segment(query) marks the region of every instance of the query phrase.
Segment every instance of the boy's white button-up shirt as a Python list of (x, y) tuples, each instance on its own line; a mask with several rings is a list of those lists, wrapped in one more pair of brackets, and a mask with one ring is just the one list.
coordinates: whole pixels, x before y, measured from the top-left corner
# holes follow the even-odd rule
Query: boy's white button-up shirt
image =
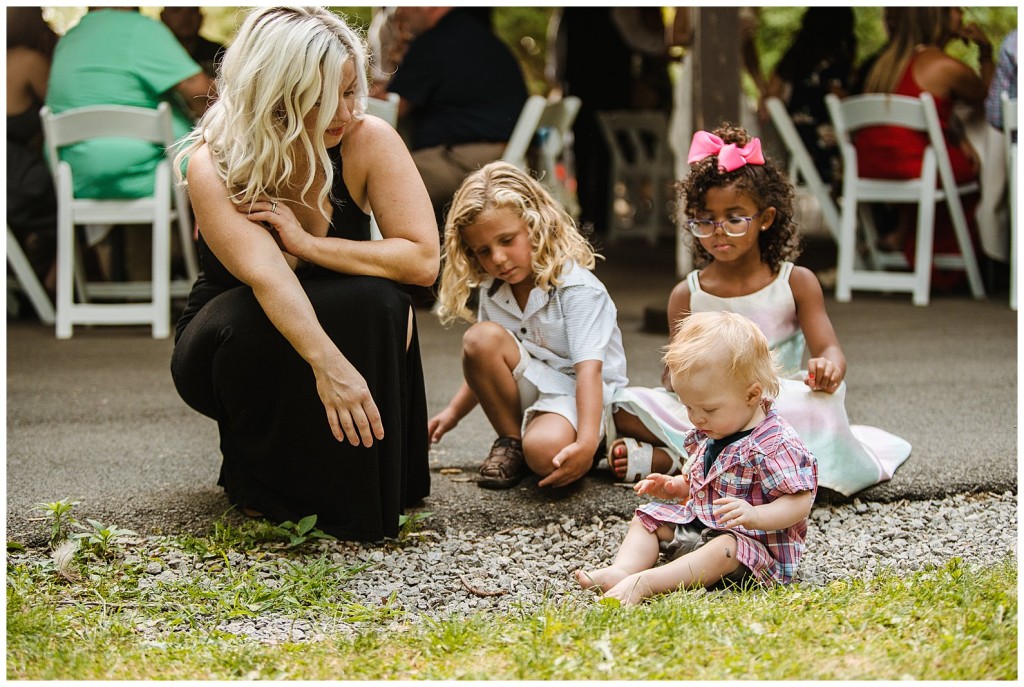
[(617, 310), (604, 285), (587, 269), (573, 263), (562, 273), (560, 285), (547, 293), (538, 287), (532, 289), (524, 309), (520, 309), (508, 283), (489, 277), (481, 283), (478, 320), (496, 322), (520, 340), (532, 358), (523, 374), (543, 393), (576, 395), (575, 364), (589, 360), (602, 360), (603, 402), (609, 405), (616, 390), (627, 385), (626, 362), (620, 329), (617, 324)]

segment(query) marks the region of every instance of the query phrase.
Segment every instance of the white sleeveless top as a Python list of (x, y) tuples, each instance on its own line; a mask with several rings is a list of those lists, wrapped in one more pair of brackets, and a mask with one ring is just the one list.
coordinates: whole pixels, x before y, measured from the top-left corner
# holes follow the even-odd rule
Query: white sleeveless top
[(778, 276), (771, 283), (759, 291), (743, 296), (724, 298), (705, 293), (700, 287), (697, 269), (688, 274), (687, 280), (690, 291), (690, 311), (695, 312), (725, 311), (744, 315), (757, 324), (768, 340), (769, 344), (776, 352), (778, 362), (782, 367), (781, 376), (788, 376), (800, 370), (805, 347), (805, 338), (799, 324), (794, 297), (788, 280), (794, 265), (790, 262), (782, 262)]

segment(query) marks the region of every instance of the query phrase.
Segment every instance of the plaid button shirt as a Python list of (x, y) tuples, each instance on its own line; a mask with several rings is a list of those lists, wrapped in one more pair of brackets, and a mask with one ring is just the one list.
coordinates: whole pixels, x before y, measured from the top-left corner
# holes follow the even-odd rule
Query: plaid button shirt
[(686, 436), (685, 445), (688, 454), (695, 457), (689, 470), (690, 498), (682, 505), (657, 502), (641, 506), (636, 513), (651, 531), (663, 523), (686, 524), (697, 518), (712, 529), (734, 534), (737, 542), (737, 559), (749, 568), (760, 583), (769, 584), (791, 582), (805, 547), (807, 523), (803, 520), (784, 530), (769, 531), (725, 528), (716, 518), (713, 501), (722, 497), (733, 497), (744, 500), (755, 506), (771, 502), (784, 495), (806, 491), (817, 492), (817, 462), (791, 426), (766, 402), (766, 418), (748, 435), (724, 448), (706, 475), (702, 458), (707, 446), (707, 436), (694, 429)]

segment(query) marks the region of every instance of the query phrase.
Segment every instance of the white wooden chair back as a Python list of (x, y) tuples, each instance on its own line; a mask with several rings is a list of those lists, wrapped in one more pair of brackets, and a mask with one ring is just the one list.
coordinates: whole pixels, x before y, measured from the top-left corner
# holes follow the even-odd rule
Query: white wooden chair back
[[(171, 160), (167, 155), (155, 168), (154, 196), (134, 199), (79, 199), (74, 196), (74, 172), (70, 164), (59, 159), (59, 150), (66, 146), (99, 137), (137, 138), (168, 149), (174, 142), (169, 105), (162, 102), (157, 109), (112, 105), (78, 108), (55, 114), (46, 107), (41, 110), (47, 156), (54, 172), (58, 205), (56, 334), (58, 338), (71, 338), (73, 324), (151, 324), (154, 338), (166, 338), (170, 332), (169, 312), (171, 295), (186, 295), (199, 272), (186, 193), (179, 185), (172, 185)], [(152, 276), (149, 282), (103, 283), (86, 281), (73, 226), (80, 225), (151, 224), (153, 228)], [(188, 277), (172, 283), (170, 276), (170, 222), (176, 218)], [(145, 302), (95, 303), (89, 299), (149, 299)], [(75, 302), (74, 293), (77, 284), (80, 302)]]
[(823, 181), (811, 156), (797, 130), (782, 100), (774, 96), (766, 99), (766, 106), (774, 126), (790, 156), (789, 175), (792, 182), (796, 185), (802, 180), (807, 189), (819, 205), (827, 229), (838, 242), (839, 234), (839, 211), (827, 185)]
[[(984, 288), (960, 200), (961, 195), (977, 191), (977, 183), (956, 186), (932, 96), (923, 92), (919, 98), (889, 94), (871, 93), (840, 99), (832, 93), (825, 97), (839, 142), (843, 165), (843, 190), (836, 290), (836, 299), (841, 302), (850, 301), (852, 289), (911, 292), (914, 305), (928, 305), (932, 267), (966, 270), (973, 295), (977, 298), (984, 298)], [(874, 202), (919, 204), (914, 267), (913, 272), (895, 272), (884, 269), (885, 262), (866, 268), (857, 268), (858, 241), (857, 218), (860, 204)], [(856, 131), (873, 126), (895, 126), (923, 132), (929, 136), (929, 143), (923, 154), (921, 175), (917, 178), (901, 180), (864, 178), (859, 175), (857, 151), (853, 142)], [(933, 255), (935, 203), (943, 200), (947, 202), (961, 253), (947, 256)], [(876, 236), (868, 231), (867, 244), (869, 251), (875, 251)], [(861, 213), (862, 220), (867, 218), (867, 213)]]
[[(659, 111), (623, 111), (598, 112), (598, 122), (611, 155), (608, 196), (609, 245), (624, 237), (638, 236), (645, 238), (651, 246), (655, 245), (660, 237), (674, 237), (676, 229), (672, 219), (674, 202), (671, 189), (674, 178), (674, 155), (667, 139), (668, 123), (666, 115)], [(630, 208), (628, 213), (618, 212), (616, 205)]]

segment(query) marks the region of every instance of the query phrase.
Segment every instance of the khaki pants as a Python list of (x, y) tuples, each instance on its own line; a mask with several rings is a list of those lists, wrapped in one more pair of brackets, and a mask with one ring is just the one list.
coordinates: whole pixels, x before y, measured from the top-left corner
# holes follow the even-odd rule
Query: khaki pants
[(500, 158), (505, 149), (505, 143), (471, 143), (451, 146), (437, 146), (414, 151), (412, 157), (423, 180), (438, 219), (439, 227), (443, 230), (444, 217), (455, 193), (467, 175), (488, 163)]

